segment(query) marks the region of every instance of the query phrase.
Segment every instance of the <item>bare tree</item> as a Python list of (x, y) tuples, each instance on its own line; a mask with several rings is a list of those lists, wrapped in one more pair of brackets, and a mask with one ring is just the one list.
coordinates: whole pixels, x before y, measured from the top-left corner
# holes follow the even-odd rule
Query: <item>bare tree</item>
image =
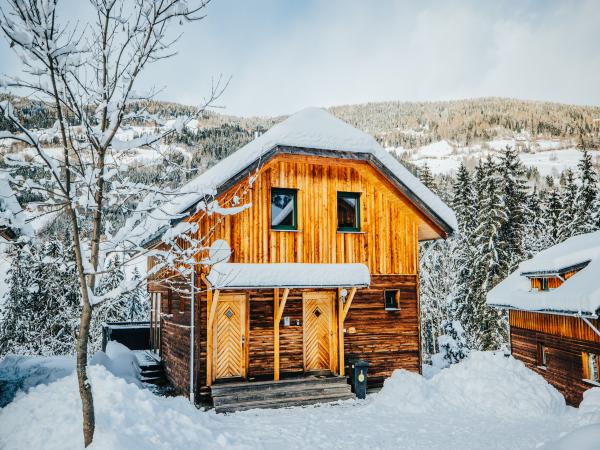
[[(179, 118), (169, 126), (143, 109), (133, 109), (130, 105), (152, 99), (157, 90), (141, 94), (134, 90), (140, 76), (151, 64), (174, 55), (174, 45), (181, 35), (173, 32), (173, 25), (201, 20), (209, 0), (200, 0), (193, 6), (186, 0), (89, 0), (95, 19), (89, 22), (72, 22), (59, 14), (58, 0), (10, 0), (0, 10), (0, 26), (9, 44), (22, 60), (25, 76), (0, 78), (0, 88), (25, 93), (53, 107), (56, 121), (54, 127), (60, 143), (59, 151), (49, 151), (40, 142), (39, 134), (20, 121), (9, 101), (0, 101), (0, 112), (19, 130), (14, 133), (0, 131), (0, 138), (21, 142), (35, 150), (34, 159), (25, 160), (17, 155), (5, 159), (12, 169), (10, 183), (14, 188), (32, 190), (44, 198), (42, 212), (62, 211), (69, 219), (82, 301), (82, 307), (76, 347), (79, 390), (82, 402), (84, 445), (92, 443), (94, 432), (94, 412), (92, 390), (87, 370), (89, 332), (93, 309), (115, 293), (96, 295), (96, 279), (103, 271), (105, 258), (112, 252), (139, 249), (139, 240), (130, 234), (139, 224), (143, 215), (172, 199), (176, 192), (142, 185), (128, 180), (120, 157), (135, 147), (151, 147), (160, 152), (160, 140), (167, 135), (180, 131), (192, 119), (198, 117), (219, 98), (227, 84), (220, 79), (212, 86), (210, 94), (194, 114)], [(186, 238), (190, 244), (185, 249), (177, 245), (178, 234), (172, 234), (162, 259), (165, 265), (194, 267), (188, 263), (199, 243)], [(138, 205), (123, 229), (113, 235), (104, 226), (103, 214), (109, 205), (127, 205), (132, 202)], [(134, 120), (161, 124), (157, 131), (129, 141), (121, 140), (118, 132), (124, 124)], [(196, 191), (192, 185), (185, 194), (204, 197), (198, 208), (208, 210), (215, 203), (207, 200), (213, 192)], [(44, 174), (34, 180), (16, 175), (15, 170), (24, 166), (40, 170)], [(162, 225), (160, 220), (152, 220), (144, 232)], [(179, 233), (193, 233), (192, 228), (180, 228)], [(165, 256), (174, 250), (178, 250), (178, 257)], [(118, 291), (124, 292), (133, 286), (119, 286)], [(166, 211), (161, 219), (168, 223), (169, 215)]]

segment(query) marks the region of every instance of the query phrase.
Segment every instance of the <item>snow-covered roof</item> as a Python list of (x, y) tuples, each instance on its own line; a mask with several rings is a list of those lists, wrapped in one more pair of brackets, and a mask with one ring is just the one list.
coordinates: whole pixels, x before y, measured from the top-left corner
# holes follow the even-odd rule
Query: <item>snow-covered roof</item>
[[(545, 311), (572, 314), (595, 315), (600, 307), (600, 231), (581, 235), (570, 238), (559, 244), (544, 250), (531, 259), (521, 263), (517, 269), (487, 294), (487, 301), (489, 305), (533, 311)], [(568, 279), (559, 288), (539, 292), (531, 289), (531, 283), (527, 275), (559, 273), (570, 267), (581, 265), (589, 261), (586, 266)]]
[(337, 152), (331, 156), (350, 153), (369, 156), (381, 165), (422, 211), (443, 229), (450, 233), (457, 229), (456, 217), (451, 209), (403, 166), (398, 160), (389, 154), (372, 136), (357, 129), (319, 108), (308, 108), (302, 110), (283, 121), (275, 125), (266, 132), (215, 165), (182, 187), (179, 196), (167, 204), (162, 206), (160, 212), (153, 214), (153, 230), (146, 230), (146, 236), (156, 234), (173, 218), (190, 210), (204, 198), (207, 193), (216, 193), (229, 181), (263, 158), (269, 152), (278, 147), (310, 149), (326, 152)]
[(353, 287), (367, 287), (370, 283), (370, 274), (367, 266), (363, 264), (318, 264), (296, 263), (254, 264), (231, 263), (218, 263), (213, 266), (206, 279), (216, 289), (269, 288), (303, 288), (307, 287), (324, 288)]

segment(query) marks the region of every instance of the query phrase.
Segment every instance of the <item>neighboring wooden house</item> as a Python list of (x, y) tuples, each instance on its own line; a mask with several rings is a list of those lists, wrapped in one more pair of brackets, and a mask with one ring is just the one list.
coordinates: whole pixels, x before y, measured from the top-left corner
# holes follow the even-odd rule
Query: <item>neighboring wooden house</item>
[(600, 385), (600, 323), (598, 316), (600, 305), (600, 231), (574, 237), (541, 252), (533, 258), (521, 264), (517, 270), (488, 293), (487, 301), (491, 306), (509, 309), (510, 333), (510, 342), (513, 356), (541, 375), (564, 395), (569, 404), (578, 405), (581, 401), (584, 390)]
[[(160, 274), (148, 285), (153, 301), (153, 345), (160, 350), (169, 380), (182, 391), (191, 387), (196, 394), (210, 394), (209, 386), (227, 380), (275, 380), (308, 374), (344, 375), (349, 361), (360, 358), (370, 362), (369, 383), (377, 386), (397, 368), (420, 372), (419, 293), (419, 241), (446, 238), (457, 227), (453, 212), (371, 137), (317, 108), (301, 111), (277, 125), (182, 188), (183, 195), (154, 215), (150, 232), (145, 234), (144, 247), (161, 248), (161, 235), (175, 226), (172, 214), (182, 214), (185, 221), (198, 223), (198, 236), (227, 241), (231, 248), (231, 261), (214, 264), (209, 273), (198, 273), (194, 317), (190, 317), (189, 296), (181, 295), (189, 281), (182, 279), (180, 289), (166, 289)], [(214, 187), (219, 205), (252, 204), (235, 215), (206, 214), (195, 210), (202, 198), (193, 192), (207, 186)], [(190, 324), (195, 324), (193, 367), (190, 371)]]

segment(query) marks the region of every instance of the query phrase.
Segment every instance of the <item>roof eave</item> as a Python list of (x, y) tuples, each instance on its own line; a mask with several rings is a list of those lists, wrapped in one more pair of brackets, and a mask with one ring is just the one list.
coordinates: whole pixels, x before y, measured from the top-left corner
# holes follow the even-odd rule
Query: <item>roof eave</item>
[[(297, 154), (311, 156), (320, 156), (324, 157), (349, 159), (369, 162), (385, 175), (389, 179), (394, 182), (394, 185), (415, 204), (422, 213), (436, 224), (445, 235), (441, 237), (446, 238), (452, 235), (455, 230), (427, 205), (378, 159), (371, 152), (353, 152), (329, 149), (320, 149), (279, 145), (274, 146), (250, 163), (243, 169), (216, 188), (216, 197), (232, 187), (243, 179), (251, 172), (257, 169), (259, 165), (264, 163), (278, 154)], [(171, 221), (171, 227), (192, 214), (198, 203), (198, 201), (179, 213), (182, 217)], [(164, 230), (157, 236), (158, 232), (152, 237), (147, 240), (142, 242), (141, 246), (147, 248), (158, 243)]]

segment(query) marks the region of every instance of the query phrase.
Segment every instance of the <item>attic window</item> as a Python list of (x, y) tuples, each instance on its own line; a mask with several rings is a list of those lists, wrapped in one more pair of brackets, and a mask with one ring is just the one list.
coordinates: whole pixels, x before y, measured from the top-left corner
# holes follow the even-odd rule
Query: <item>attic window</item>
[(385, 298), (385, 311), (395, 311), (400, 310), (400, 290), (386, 290), (384, 294)]
[(583, 378), (588, 381), (595, 383), (600, 383), (600, 369), (599, 358), (597, 354), (586, 352), (582, 352), (583, 368)]
[(338, 192), (337, 197), (338, 231), (355, 232), (360, 231), (360, 194), (352, 192)]
[(547, 278), (540, 278), (540, 286), (539, 290), (542, 291), (548, 291), (549, 289), (549, 279)]
[(271, 228), (275, 230), (297, 230), (297, 190), (293, 189), (275, 188), (271, 188)]

